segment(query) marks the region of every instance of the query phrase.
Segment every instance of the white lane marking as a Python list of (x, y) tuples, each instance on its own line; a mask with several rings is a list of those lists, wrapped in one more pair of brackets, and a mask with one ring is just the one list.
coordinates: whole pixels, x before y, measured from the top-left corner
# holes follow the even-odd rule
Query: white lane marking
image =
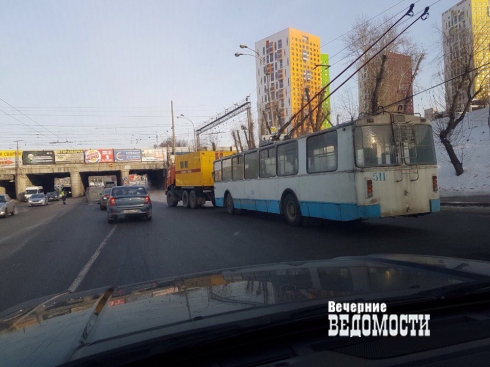
[(117, 223), (109, 233), (104, 239), (99, 246), (88, 262), (85, 265), (71, 285), (68, 289), (69, 292), (74, 292), (82, 282), (93, 264), (101, 252), (107, 242), (112, 235), (115, 231), (117, 227)]

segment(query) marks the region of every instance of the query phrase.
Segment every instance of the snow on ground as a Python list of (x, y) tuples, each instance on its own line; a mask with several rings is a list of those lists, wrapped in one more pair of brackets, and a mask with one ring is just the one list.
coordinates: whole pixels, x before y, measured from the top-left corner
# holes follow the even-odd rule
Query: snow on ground
[(462, 160), (465, 171), (461, 176), (456, 176), (454, 168), (450, 162), (446, 151), (440, 142), (438, 136), (434, 136), (438, 163), (438, 180), (441, 196), (461, 196), (490, 195), (490, 129), (488, 125), (488, 120), (489, 112), (487, 108), (471, 112), (466, 115), (461, 131), (456, 139), (455, 150), (458, 156)]

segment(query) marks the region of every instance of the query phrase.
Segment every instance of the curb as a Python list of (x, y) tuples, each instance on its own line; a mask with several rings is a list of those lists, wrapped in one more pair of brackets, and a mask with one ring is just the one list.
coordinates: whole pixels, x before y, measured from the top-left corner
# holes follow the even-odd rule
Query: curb
[(467, 207), (471, 206), (482, 207), (490, 207), (490, 202), (441, 202), (440, 206), (448, 206)]

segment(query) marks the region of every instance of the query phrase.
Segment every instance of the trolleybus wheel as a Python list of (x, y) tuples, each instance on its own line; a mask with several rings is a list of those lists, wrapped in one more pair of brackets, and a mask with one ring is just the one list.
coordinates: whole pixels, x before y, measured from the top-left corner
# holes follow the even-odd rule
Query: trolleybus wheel
[(234, 203), (233, 204), (233, 199), (230, 193), (226, 197), (226, 204), (227, 212), (232, 215), (235, 214)]
[(185, 208), (188, 208), (189, 206), (189, 195), (188, 191), (183, 191), (182, 196), (182, 203)]
[(288, 194), (285, 199), (284, 202), (283, 210), (285, 218), (288, 224), (292, 226), (301, 226), (303, 220), (299, 204), (295, 196), (291, 194)]

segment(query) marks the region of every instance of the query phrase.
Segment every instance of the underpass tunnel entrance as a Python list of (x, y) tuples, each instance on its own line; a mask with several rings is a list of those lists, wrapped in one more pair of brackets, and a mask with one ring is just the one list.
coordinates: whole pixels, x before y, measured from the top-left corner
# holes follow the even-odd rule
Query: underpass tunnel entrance
[(0, 180), (0, 194), (5, 194), (9, 195), (12, 198), (16, 198), (15, 189), (15, 181), (11, 180)]
[(166, 169), (159, 169), (155, 170), (130, 170), (128, 174), (135, 176), (139, 176), (141, 185), (143, 183), (141, 178), (145, 177), (148, 189), (153, 190), (163, 190), (165, 187), (165, 181)]
[(98, 186), (104, 186), (105, 181), (112, 181), (117, 180), (117, 184), (119, 184), (120, 176), (120, 171), (117, 171), (100, 171), (80, 172), (80, 177), (85, 191), (90, 186), (100, 187)]
[(45, 193), (55, 191), (55, 179), (58, 178), (63, 179), (70, 178), (70, 172), (63, 172), (61, 173), (56, 173), (34, 174), (27, 174), (28, 179), (32, 184), (32, 186), (43, 186), (44, 191)]

